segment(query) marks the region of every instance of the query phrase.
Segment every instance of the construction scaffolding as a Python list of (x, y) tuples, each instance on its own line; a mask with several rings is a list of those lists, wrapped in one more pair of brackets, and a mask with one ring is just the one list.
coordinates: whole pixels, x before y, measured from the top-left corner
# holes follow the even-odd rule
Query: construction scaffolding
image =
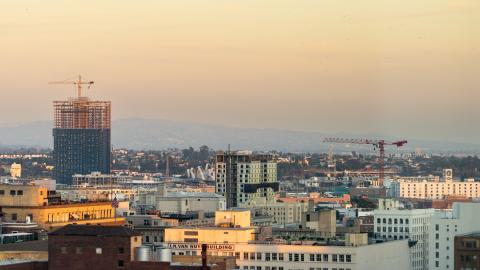
[(111, 101), (93, 101), (85, 97), (77, 97), (79, 98), (74, 98), (64, 101), (54, 101), (54, 128), (75, 128), (98, 129), (110, 129), (111, 125)]

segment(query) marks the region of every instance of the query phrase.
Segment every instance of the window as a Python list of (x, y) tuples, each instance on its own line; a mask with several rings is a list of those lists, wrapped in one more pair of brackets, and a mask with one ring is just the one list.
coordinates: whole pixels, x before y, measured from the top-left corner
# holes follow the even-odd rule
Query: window
[[(145, 241), (146, 243), (150, 242), (150, 238), (147, 234), (147, 236), (145, 236)], [(187, 240), (188, 239), (184, 239), (186, 243)]]
[(321, 254), (316, 254), (316, 260), (320, 262), (321, 260)]
[(82, 247), (76, 247), (76, 254), (82, 254)]
[(17, 195), (22, 196), (23, 194), (23, 190), (18, 190), (17, 193)]
[(198, 231), (186, 231), (185, 230), (184, 235), (194, 236), (197, 236), (198, 235)]
[(340, 262), (345, 262), (345, 257), (342, 253), (342, 255), (339, 255), (339, 258)]
[(16, 195), (16, 191), (14, 190), (10, 190), (10, 194), (11, 196), (15, 196)]
[(272, 261), (277, 261), (277, 253), (272, 253)]
[(184, 242), (190, 242), (197, 243), (198, 242), (198, 238), (184, 238)]
[(238, 259), (240, 259), (240, 253), (238, 252), (235, 253), (235, 258)]
[(324, 254), (323, 256), (323, 260), (324, 262), (328, 262), (328, 254)]
[(118, 250), (118, 254), (124, 254), (124, 248), (123, 247), (119, 247)]
[(248, 252), (244, 252), (244, 260), (248, 260)]
[[(283, 261), (284, 259), (284, 254), (283, 253), (279, 253), (278, 255), (279, 261)], [(279, 268), (279, 270), (283, 270), (283, 267), (281, 267), (282, 269)]]
[(117, 263), (118, 267), (123, 267), (124, 265), (124, 261), (122, 260), (118, 260), (118, 265)]
[(439, 224), (436, 224), (435, 226), (435, 230), (438, 231), (439, 231)]
[(102, 254), (102, 248), (96, 248), (96, 254)]
[(299, 254), (295, 253), (294, 256), (294, 261), (297, 262), (299, 261)]
[(250, 253), (250, 260), (255, 260), (255, 253), (251, 252), (253, 253)]
[(351, 262), (351, 255), (347, 254), (346, 257), (346, 262)]
[(12, 213), (11, 218), (14, 222), (15, 221), (17, 220), (17, 214), (16, 213)]
[(271, 259), (270, 254), (270, 253), (265, 253), (265, 261), (270, 261), (270, 257)]
[(5, 194), (5, 190), (0, 190), (0, 196), (6, 195)]
[(262, 260), (262, 253), (256, 253), (256, 259), (258, 260)]
[(337, 255), (335, 254), (332, 255), (332, 260), (333, 262), (337, 262), (338, 260)]
[(310, 261), (315, 261), (315, 254), (311, 254), (309, 255), (310, 257)]

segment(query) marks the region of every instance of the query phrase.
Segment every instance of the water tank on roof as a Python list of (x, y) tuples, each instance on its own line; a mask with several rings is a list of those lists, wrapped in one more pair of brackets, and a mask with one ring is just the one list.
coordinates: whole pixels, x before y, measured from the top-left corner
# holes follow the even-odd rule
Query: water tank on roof
[(157, 245), (155, 246), (154, 247), (154, 253), (153, 255), (154, 261), (163, 262), (172, 262), (172, 250), (169, 248), (165, 246), (161, 245)]
[(146, 246), (141, 246), (136, 248), (135, 253), (136, 261), (152, 261), (152, 250), (150, 247)]

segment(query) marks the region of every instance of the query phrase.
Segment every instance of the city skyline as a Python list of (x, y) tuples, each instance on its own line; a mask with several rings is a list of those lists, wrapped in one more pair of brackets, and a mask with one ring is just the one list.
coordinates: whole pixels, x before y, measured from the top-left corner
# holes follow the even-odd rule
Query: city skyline
[[(91, 8), (87, 3), (61, 3), (26, 1), (2, 3), (0, 33), (4, 39), (0, 56), (4, 64), (0, 68), (4, 78), (1, 94), (11, 100), (0, 108), (0, 124), (26, 122), (51, 119), (50, 102), (74, 95), (74, 87), (47, 85), (49, 81), (61, 80), (80, 74), (96, 83), (86, 94), (92, 98), (113, 100), (113, 119), (133, 118), (155, 118), (243, 127), (329, 132), (343, 132), (397, 134), (407, 138), (475, 142), (480, 128), (473, 124), (477, 118), (476, 102), (480, 97), (476, 76), (480, 61), (480, 34), (475, 30), (480, 21), (480, 5), (475, 1), (427, 1), (420, 4), (415, 1), (390, 2), (376, 1), (338, 4), (331, 1), (262, 2), (248, 1), (237, 2), (211, 1), (207, 3), (183, 2), (146, 2), (142, 5), (106, 1)], [(29, 110), (17, 110), (18, 101)], [(232, 110), (232, 104), (241, 108)]]

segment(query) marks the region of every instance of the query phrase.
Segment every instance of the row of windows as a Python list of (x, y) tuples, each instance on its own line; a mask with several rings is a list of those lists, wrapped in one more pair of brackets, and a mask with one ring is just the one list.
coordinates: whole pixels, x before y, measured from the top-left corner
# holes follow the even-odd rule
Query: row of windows
[(266, 266), (262, 268), (262, 266), (243, 266), (243, 269), (248, 270), (246, 269), (255, 270), (284, 270), (284, 267), (274, 267)]
[[(243, 269), (246, 270), (284, 270), (284, 267), (266, 266), (265, 267), (259, 266), (243, 266)], [(351, 268), (335, 268), (321, 267), (315, 268), (311, 267), (313, 268), (309, 268), (309, 270), (351, 270)]]
[[(408, 235), (402, 236), (404, 235), (396, 236), (398, 235), (391, 236), (393, 235), (388, 235), (388, 237), (389, 239), (398, 240), (408, 239), (409, 237)], [(387, 239), (387, 236), (386, 235), (382, 235), (382, 238)]]
[[(292, 253), (288, 253), (288, 261), (302, 262), (307, 260), (313, 262), (345, 262), (349, 263), (352, 262), (352, 256), (349, 254), (306, 254)], [(284, 261), (284, 253), (275, 253), (247, 252), (243, 252), (243, 260), (280, 261)], [(241, 259), (239, 251), (235, 255), (237, 259)]]
[(378, 226), (377, 228), (377, 232), (387, 232), (387, 228), (388, 228), (388, 232), (392, 232), (392, 229), (393, 231), (394, 232), (409, 232), (409, 227), (392, 227), (394, 228), (390, 227), (384, 227)]
[[(396, 219), (398, 218), (391, 219), (393, 218), (388, 218), (388, 224), (392, 224), (392, 220), (393, 220), (393, 224), (404, 224), (404, 219), (402, 218)], [(382, 218), (377, 218), (377, 222), (378, 224), (382, 223), (383, 220), (383, 224), (387, 224), (387, 220), (386, 218), (380, 219)], [(409, 220), (407, 217), (405, 220), (405, 224), (409, 224)]]
[[(60, 247), (60, 252), (63, 254), (67, 254), (69, 253), (69, 249), (71, 249), (71, 247)], [(84, 247), (75, 247), (75, 254), (83, 254), (84, 250)], [(116, 251), (117, 254), (124, 254), (125, 252), (125, 248), (123, 247), (118, 247)], [(96, 247), (95, 250), (95, 254), (99, 255), (103, 254), (103, 249), (99, 247)]]
[[(10, 192), (9, 192), (11, 196), (22, 196), (23, 194), (23, 190), (10, 190)], [(4, 196), (5, 194), (5, 190), (0, 190), (0, 196)]]

